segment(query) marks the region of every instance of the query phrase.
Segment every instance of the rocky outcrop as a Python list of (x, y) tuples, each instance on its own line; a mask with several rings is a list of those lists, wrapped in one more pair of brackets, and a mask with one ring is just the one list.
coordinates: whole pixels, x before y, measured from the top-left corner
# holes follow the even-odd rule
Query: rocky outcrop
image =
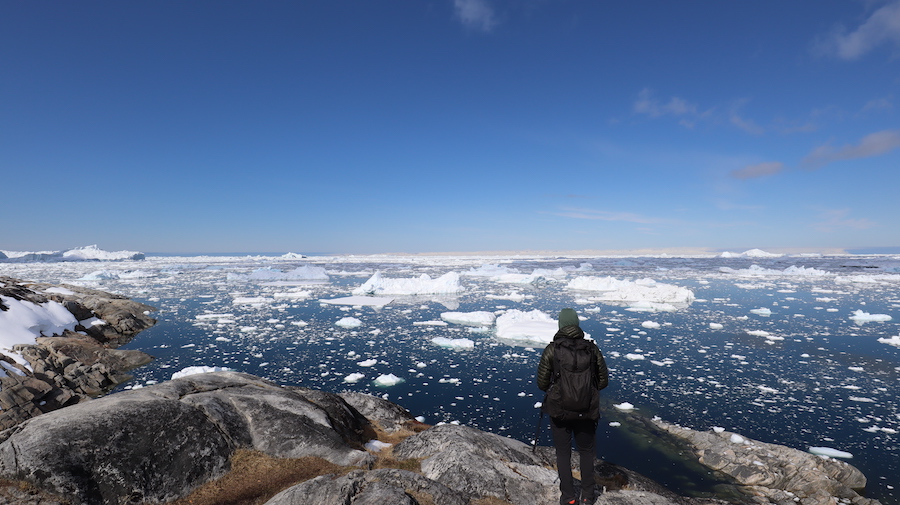
[[(281, 386), (259, 378), (232, 371), (190, 376), (136, 390), (118, 393), (39, 416), (0, 433), (0, 478), (24, 481), (48, 494), (64, 496), (77, 504), (164, 503), (188, 494), (193, 488), (228, 472), (230, 456), (238, 449), (251, 448), (276, 457), (316, 456), (353, 469), (347, 473), (324, 475), (292, 486), (272, 498), (267, 505), (320, 504), (386, 505), (427, 503), (465, 505), (485, 497), (518, 505), (558, 504), (558, 487), (552, 447), (539, 447), (536, 451), (522, 442), (463, 426), (449, 424), (409, 429), (416, 422), (407, 410), (380, 398), (354, 393), (335, 394), (304, 388)], [(750, 441), (736, 445), (729, 434), (695, 432), (656, 421), (657, 430), (679, 440), (689, 441), (704, 461), (734, 475), (744, 495), (728, 502), (760, 505), (764, 503), (816, 505), (840, 500), (865, 505), (877, 504), (819, 480), (812, 468), (837, 468), (824, 471), (849, 488), (862, 482), (854, 468), (784, 447)], [(723, 505), (725, 500), (680, 497), (644, 476), (598, 459), (591, 470), (603, 492), (596, 503), (623, 505)], [(366, 441), (392, 428), (410, 433), (402, 442), (386, 450), (404, 469), (372, 467), (378, 456), (364, 449)], [(790, 489), (761, 491), (776, 476), (778, 482), (790, 482)]]
[(239, 448), (252, 448), (273, 456), (288, 457), (318, 456), (339, 465), (367, 465), (374, 457), (362, 449), (369, 436), (367, 420), (338, 396), (302, 388), (286, 388), (258, 378), (233, 372), (189, 376), (150, 387), (119, 393), (36, 417), (0, 433), (0, 477), (26, 481), (44, 490), (69, 497), (78, 503), (95, 504), (117, 504), (123, 502), (163, 503), (184, 495), (197, 485), (222, 475), (228, 468), (230, 456)]
[(695, 431), (654, 419), (653, 423), (664, 431), (685, 442), (696, 455), (700, 463), (733, 478), (740, 485), (738, 489), (748, 495), (748, 502), (784, 504), (817, 505), (835, 504), (835, 499), (859, 505), (875, 505), (877, 501), (863, 497), (857, 491), (865, 489), (867, 479), (859, 470), (844, 461), (815, 455), (788, 447), (752, 440), (727, 431)]
[[(139, 332), (153, 325), (156, 321), (147, 315), (156, 309), (121, 296), (76, 286), (54, 286), (42, 283), (30, 283), (6, 277), (0, 277), (0, 296), (41, 307), (51, 302), (60, 304), (78, 321), (73, 330), (65, 329), (60, 334), (37, 337), (35, 344), (16, 345), (12, 350), (19, 354), (31, 367), (27, 367), (0, 353), (5, 373), (0, 374), (0, 429), (6, 429), (37, 415), (75, 404), (108, 391), (118, 384), (132, 378), (125, 372), (152, 361), (152, 357), (140, 351), (115, 349), (128, 342)], [(0, 302), (0, 310), (10, 310)]]

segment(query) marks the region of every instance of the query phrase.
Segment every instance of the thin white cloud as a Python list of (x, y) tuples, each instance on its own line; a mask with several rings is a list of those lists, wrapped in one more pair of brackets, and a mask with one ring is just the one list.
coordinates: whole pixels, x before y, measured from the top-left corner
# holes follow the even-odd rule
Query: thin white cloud
[(779, 162), (765, 162), (760, 164), (749, 165), (742, 168), (731, 171), (730, 175), (735, 178), (743, 180), (755, 178), (777, 174), (784, 170), (785, 167), (783, 163)]
[(833, 55), (845, 60), (855, 60), (882, 44), (891, 43), (900, 46), (900, 0), (895, 0), (876, 10), (856, 29), (848, 32), (844, 29), (838, 30), (819, 44), (819, 48), (827, 54)]
[(828, 144), (817, 147), (803, 159), (803, 164), (810, 168), (819, 168), (827, 164), (839, 161), (872, 157), (888, 153), (900, 147), (900, 130), (885, 130), (865, 136), (857, 145), (846, 145), (837, 149)]
[(891, 96), (882, 98), (871, 100), (865, 104), (862, 110), (863, 113), (869, 112), (888, 111), (892, 110), (893, 106), (893, 101)]
[(558, 216), (578, 219), (629, 222), (643, 224), (659, 224), (667, 221), (661, 219), (643, 216), (637, 214), (626, 212), (615, 212), (591, 209), (578, 209), (566, 208), (557, 213)]
[(876, 226), (875, 222), (865, 218), (852, 219), (846, 216), (850, 213), (850, 209), (825, 209), (820, 211), (820, 221), (813, 224), (813, 228), (820, 231), (829, 233), (845, 229), (867, 229)]
[(682, 98), (673, 96), (667, 103), (663, 103), (653, 96), (652, 91), (648, 88), (644, 88), (639, 94), (637, 100), (634, 105), (634, 112), (641, 114), (645, 114), (655, 118), (665, 115), (683, 116), (687, 115), (692, 116), (698, 115), (698, 110), (697, 105), (689, 102)]
[(455, 14), (465, 27), (486, 32), (490, 32), (497, 23), (494, 10), (486, 0), (454, 0), (454, 6)]

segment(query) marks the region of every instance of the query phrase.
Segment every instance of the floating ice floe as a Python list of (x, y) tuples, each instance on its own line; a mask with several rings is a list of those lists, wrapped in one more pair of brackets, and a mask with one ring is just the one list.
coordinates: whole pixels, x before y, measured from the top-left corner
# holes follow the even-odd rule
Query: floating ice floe
[(748, 312), (759, 315), (764, 316), (770, 316), (773, 312), (769, 309), (764, 307), (762, 308), (752, 309)]
[(417, 278), (385, 278), (377, 271), (373, 276), (362, 285), (351, 292), (355, 295), (380, 295), (384, 294), (405, 295), (448, 294), (456, 294), (461, 292), (465, 289), (459, 284), (459, 275), (455, 272), (449, 272), (434, 280), (427, 274), (423, 274)]
[(618, 404), (614, 404), (613, 407), (619, 410), (626, 411), (630, 411), (635, 409), (634, 405), (630, 403), (626, 402), (625, 402)]
[(233, 371), (233, 369), (225, 367), (196, 366), (191, 366), (183, 369), (180, 371), (173, 374), (171, 378), (172, 380), (198, 374), (227, 371)]
[(358, 367), (359, 366), (366, 367), (371, 367), (377, 364), (377, 359), (369, 359), (363, 361), (357, 362)]
[[(270, 267), (263, 267), (255, 270), (245, 277), (247, 280), (258, 281), (285, 281), (302, 284), (305, 283), (317, 284), (329, 281), (329, 277), (324, 268), (316, 266), (305, 265), (286, 272)], [(242, 279), (241, 277), (232, 275), (229, 279), (234, 280)]]
[(720, 254), (720, 258), (775, 258), (782, 257), (782, 254), (772, 253), (756, 248), (739, 253), (725, 252)]
[(496, 318), (495, 313), (484, 311), (477, 311), (473, 312), (445, 312), (441, 314), (441, 319), (450, 323), (471, 326), (481, 326), (483, 327), (492, 326)]
[(827, 447), (809, 447), (808, 452), (817, 455), (821, 456), (825, 456), (833, 458), (851, 459), (853, 456), (851, 453)]
[(311, 291), (290, 291), (286, 292), (278, 292), (273, 294), (274, 299), (278, 300), (280, 299), (297, 300), (308, 299), (311, 295)]
[(274, 302), (274, 298), (262, 297), (235, 297), (232, 301), (232, 305), (243, 305), (260, 306), (269, 304)]
[(505, 266), (493, 264), (485, 264), (475, 268), (466, 271), (461, 275), (477, 277), (492, 277), (490, 278), (498, 277), (509, 274), (516, 274), (520, 273), (518, 270)]
[(119, 275), (115, 272), (108, 270), (99, 270), (84, 275), (76, 280), (83, 281), (92, 281), (113, 280), (118, 279)]
[(510, 284), (537, 284), (543, 282), (554, 280), (560, 280), (564, 279), (568, 276), (568, 272), (561, 268), (553, 270), (551, 269), (534, 269), (531, 274), (509, 273), (493, 277), (492, 279), (498, 282)]
[(559, 329), (558, 321), (537, 309), (528, 312), (512, 309), (496, 318), (496, 337), (503, 340), (530, 343), (550, 343)]
[(656, 322), (652, 321), (645, 321), (641, 323), (642, 328), (652, 329), (656, 329), (660, 328), (660, 324)]
[(364, 374), (360, 373), (351, 373), (344, 377), (343, 381), (347, 383), (355, 383), (364, 378), (365, 376)]
[(752, 265), (748, 268), (744, 269), (735, 269), (728, 267), (720, 267), (719, 271), (726, 274), (744, 277), (802, 277), (807, 278), (811, 277), (816, 278), (835, 276), (832, 273), (822, 270), (809, 267), (797, 266), (792, 266), (788, 267), (783, 270), (769, 269), (756, 265)]
[(716, 330), (720, 330), (724, 328), (723, 324), (711, 322), (709, 325), (710, 329)]
[(624, 357), (629, 360), (636, 361), (645, 359), (645, 356), (641, 354), (633, 353), (629, 353), (624, 355)]
[(628, 310), (653, 312), (660, 311), (674, 311), (687, 306), (695, 300), (694, 292), (686, 288), (668, 284), (660, 283), (648, 278), (640, 279), (635, 281), (619, 280), (612, 277), (594, 277), (580, 276), (570, 281), (567, 286), (568, 289), (579, 291), (597, 292), (601, 294), (590, 297), (590, 301), (598, 301), (610, 303), (628, 305)]
[(898, 347), (900, 347), (900, 335), (896, 335), (898, 336), (893, 336), (889, 338), (880, 338), (879, 337), (878, 342)]
[(865, 312), (861, 310), (857, 310), (849, 319), (857, 323), (874, 322), (884, 322), (892, 320), (892, 316), (885, 314), (872, 314)]
[(464, 349), (469, 350), (474, 349), (475, 343), (470, 339), (464, 338), (456, 339), (452, 339), (444, 337), (437, 337), (430, 340), (435, 344), (441, 347), (456, 349)]
[(393, 386), (403, 381), (403, 379), (391, 373), (392, 374), (384, 374), (375, 379), (375, 384), (379, 386), (383, 386), (388, 387)]
[(362, 325), (362, 321), (356, 318), (352, 317), (344, 317), (333, 324), (340, 327), (349, 329), (358, 327)]
[(392, 302), (394, 298), (364, 296), (350, 296), (331, 299), (320, 299), (319, 302), (328, 304), (339, 305), (362, 306), (382, 307)]

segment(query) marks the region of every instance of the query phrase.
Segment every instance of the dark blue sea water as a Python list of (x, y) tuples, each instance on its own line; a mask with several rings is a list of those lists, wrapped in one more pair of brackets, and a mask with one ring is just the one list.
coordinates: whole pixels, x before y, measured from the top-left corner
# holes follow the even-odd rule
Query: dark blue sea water
[[(498, 341), (493, 331), (472, 331), (468, 326), (421, 324), (440, 320), (443, 312), (539, 310), (551, 316), (569, 305), (585, 318), (581, 326), (599, 343), (610, 367), (610, 387), (602, 392), (606, 411), (598, 432), (598, 456), (648, 475), (682, 493), (705, 494), (715, 485), (703, 469), (685, 463), (641, 431), (614, 405), (633, 404), (635, 413), (703, 430), (718, 426), (754, 439), (803, 449), (821, 445), (854, 454), (850, 462), (869, 476), (868, 495), (885, 503), (900, 503), (900, 457), (898, 453), (900, 348), (878, 341), (900, 334), (900, 260), (891, 256), (740, 258), (567, 258), (313, 257), (291, 260), (263, 256), (209, 257), (150, 257), (142, 262), (83, 265), (11, 265), (9, 275), (54, 282), (75, 282), (125, 294), (157, 307), (158, 325), (140, 334), (128, 347), (145, 350), (158, 358), (150, 365), (134, 372), (135, 380), (123, 387), (135, 387), (165, 380), (190, 365), (226, 367), (282, 382), (334, 391), (353, 390), (384, 396), (432, 423), (457, 422), (529, 442), (534, 439), (541, 393), (532, 382), (543, 343)], [(579, 276), (609, 276), (629, 281), (644, 278), (691, 289), (697, 300), (675, 311), (641, 312), (595, 300), (597, 294), (568, 290), (568, 281)], [(437, 277), (448, 272), (460, 272), (463, 291), (457, 295), (399, 297), (383, 308), (328, 305), (319, 300), (346, 296), (378, 270), (386, 278)], [(497, 265), (509, 272), (548, 271), (525, 285), (465, 274), (484, 265)], [(278, 281), (278, 274), (305, 265), (323, 267), (328, 277), (316, 283)], [(430, 340), (438, 336), (475, 341), (472, 351), (439, 347)], [(385, 373), (404, 380), (387, 388), (372, 381)], [(889, 321), (859, 322), (849, 319), (859, 310)], [(344, 328), (334, 324), (346, 316), (360, 320), (358, 328)], [(98, 271), (112, 272), (105, 280), (87, 281)], [(264, 267), (270, 278), (254, 279), (252, 274)], [(357, 383), (344, 381), (352, 373), (365, 374)], [(546, 425), (540, 443), (550, 444)]]

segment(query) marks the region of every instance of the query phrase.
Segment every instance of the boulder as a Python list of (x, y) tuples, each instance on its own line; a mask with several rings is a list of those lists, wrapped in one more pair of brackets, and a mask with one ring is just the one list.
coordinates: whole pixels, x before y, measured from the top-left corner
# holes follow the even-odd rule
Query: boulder
[(354, 392), (344, 392), (339, 395), (371, 422), (387, 433), (391, 433), (412, 425), (421, 424), (404, 408), (387, 400), (369, 394)]
[(866, 479), (863, 473), (848, 463), (832, 458), (819, 456), (788, 447), (754, 440), (726, 431), (696, 431), (668, 423), (654, 418), (653, 423), (663, 431), (683, 441), (697, 457), (699, 462), (712, 469), (730, 476), (740, 485), (739, 490), (766, 503), (798, 503), (802, 505), (832, 504), (836, 498), (860, 505), (873, 505), (879, 502), (863, 497), (858, 493), (866, 487)]
[(418, 505), (417, 496), (430, 499), (432, 503), (444, 505), (466, 505), (470, 502), (466, 496), (443, 485), (410, 471), (390, 469), (379, 469), (366, 472), (362, 471), (353, 471), (344, 476), (328, 475), (315, 478), (287, 489), (267, 501), (265, 505), (307, 505), (313, 503), (320, 505), (344, 505), (350, 503), (354, 505)]
[(301, 388), (285, 388), (249, 375), (231, 371), (191, 376), (82, 403), (31, 419), (0, 433), (0, 477), (26, 481), (41, 489), (66, 496), (85, 504), (117, 504), (124, 501), (162, 503), (185, 495), (196, 486), (221, 475), (228, 470), (230, 457), (237, 448), (251, 448), (279, 457), (318, 456), (340, 465), (368, 465), (374, 457), (362, 450), (368, 422), (338, 396), (320, 392), (305, 394)]

